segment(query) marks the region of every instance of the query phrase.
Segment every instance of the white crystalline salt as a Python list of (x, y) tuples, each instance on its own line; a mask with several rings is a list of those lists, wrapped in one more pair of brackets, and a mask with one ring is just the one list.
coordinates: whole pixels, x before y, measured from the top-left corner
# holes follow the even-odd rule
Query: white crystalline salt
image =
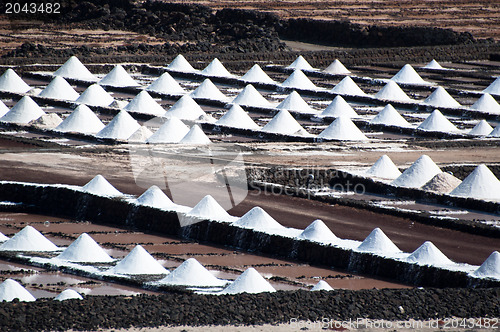
[(160, 93), (168, 94), (173, 95), (182, 95), (186, 93), (186, 92), (172, 76), (168, 72), (164, 72), (161, 76), (149, 85), (146, 89), (148, 91), (152, 91)]
[(375, 96), (375, 98), (381, 99), (383, 100), (400, 101), (407, 102), (412, 100), (408, 97), (408, 96), (399, 86), (395, 81), (389, 81)]
[(374, 118), (370, 120), (370, 124), (381, 124), (394, 126), (405, 127), (409, 127), (411, 126), (402, 116), (391, 104), (387, 104)]
[(238, 105), (234, 104), (216, 123), (217, 125), (221, 125), (230, 127), (255, 130), (261, 129), (246, 112)]
[(105, 127), (104, 125), (92, 110), (85, 105), (79, 105), (62, 123), (55, 128), (55, 130), (63, 132), (95, 133), (99, 132), (101, 130)]
[(72, 262), (89, 263), (103, 263), (112, 262), (113, 260), (99, 245), (95, 240), (86, 233), (83, 233), (73, 242), (59, 255), (56, 258), (60, 260)]
[(209, 138), (203, 131), (199, 125), (195, 124), (191, 128), (187, 134), (179, 141), (179, 144), (187, 144), (200, 145), (211, 144), (211, 142)]
[(114, 98), (103, 89), (100, 85), (96, 84), (92, 84), (84, 91), (76, 101), (76, 102), (93, 106), (109, 106), (114, 102)]
[(358, 141), (369, 140), (361, 131), (351, 120), (350, 118), (344, 116), (340, 116), (334, 120), (331, 124), (318, 135), (318, 138), (328, 139), (354, 141)]
[(326, 281), (322, 280), (321, 280), (310, 290), (313, 291), (330, 291), (334, 290)]
[(296, 69), (281, 85), (281, 86), (285, 87), (301, 89), (317, 90), (317, 87), (310, 80), (300, 69)]
[(426, 84), (427, 82), (423, 80), (420, 76), (410, 64), (405, 64), (402, 68), (398, 73), (391, 78), (392, 81), (400, 83), (411, 84)]
[(285, 68), (288, 68), (286, 69), (305, 70), (314, 70), (314, 69), (305, 59), (302, 55), (299, 55), (295, 61)]
[(235, 75), (231, 74), (216, 57), (209, 63), (201, 72), (201, 74), (208, 76), (221, 77), (235, 77)]
[(36, 298), (26, 289), (15, 280), (8, 278), (4, 282), (0, 284), (0, 302), (7, 301), (5, 302), (10, 302), (17, 298), (18, 299), (23, 302), (31, 302), (36, 301)]
[(489, 134), (486, 136), (491, 137), (500, 137), (500, 125), (497, 125), (495, 129)]
[(128, 139), (129, 142), (134, 143), (146, 143), (146, 141), (154, 134), (148, 128), (144, 126), (140, 126)]
[(253, 294), (257, 293), (268, 292), (274, 292), (276, 291), (269, 282), (262, 277), (254, 268), (249, 268), (243, 273), (234, 281), (222, 291), (218, 294), (228, 294), (249, 293)]
[(189, 286), (206, 287), (220, 287), (225, 285), (228, 281), (216, 278), (215, 276), (194, 258), (189, 258), (168, 275), (157, 283), (162, 284)]
[(190, 73), (197, 72), (189, 63), (182, 54), (178, 54), (173, 60), (167, 67), (167, 69), (174, 71), (181, 72), (185, 72)]
[(435, 176), (441, 172), (440, 168), (433, 162), (431, 158), (426, 155), (423, 155), (418, 159), (397, 178), (391, 184), (395, 186), (406, 187), (419, 188), (425, 184)]
[(79, 95), (67, 81), (63, 78), (57, 75), (45, 88), (39, 95), (39, 96), (48, 98), (74, 101), (78, 99)]
[(479, 277), (493, 278), (500, 279), (500, 253), (497, 251), (493, 251), (492, 253), (483, 263), (477, 270), (473, 272), (473, 275)]
[(487, 166), (481, 163), (478, 167), (463, 180), (461, 184), (456, 187), (450, 194), (450, 195), (490, 200), (500, 200), (500, 182)]
[(59, 295), (54, 298), (54, 300), (61, 301), (69, 300), (72, 299), (83, 300), (83, 298), (79, 293), (74, 290), (70, 289), (65, 289), (67, 290), (62, 291)]
[(435, 176), (425, 184), (422, 188), (424, 190), (432, 191), (440, 193), (449, 193), (458, 186), (462, 181), (455, 177), (451, 174), (446, 172), (441, 172)]
[(355, 118), (359, 116), (350, 105), (338, 94), (322, 113), (321, 116), (335, 117), (335, 118), (343, 116), (351, 118)]
[(0, 117), (4, 116), (10, 109), (5, 105), (3, 101), (0, 100)]
[(442, 87), (437, 87), (423, 102), (424, 104), (436, 107), (457, 108), (462, 106)]
[(366, 95), (351, 78), (352, 77), (347, 76), (339, 82), (331, 91), (333, 93), (341, 95), (363, 96), (365, 96)]
[(435, 59), (433, 59), (422, 68), (428, 69), (441, 70), (446, 69), (440, 65)]
[(421, 265), (433, 265), (438, 266), (449, 265), (454, 263), (448, 258), (430, 241), (426, 241), (409, 256), (408, 256), (406, 260), (411, 263), (417, 263)]
[(119, 87), (129, 87), (140, 86), (126, 71), (121, 65), (116, 65), (108, 74), (99, 81), (99, 84), (103, 85), (107, 85)]
[(246, 74), (241, 77), (241, 80), (245, 82), (261, 83), (270, 84), (275, 84), (277, 83), (266, 74), (261, 68), (258, 64), (255, 64)]
[(101, 175), (96, 175), (92, 180), (82, 187), (82, 191), (100, 196), (122, 196), (123, 194), (115, 188)]
[(173, 105), (171, 107), (165, 114), (166, 118), (175, 117), (179, 119), (184, 120), (188, 120), (192, 121), (207, 117), (207, 115), (199, 105), (188, 95), (184, 95)]
[(328, 67), (324, 69), (324, 72), (337, 75), (347, 75), (351, 73), (338, 59), (335, 59)]
[(152, 256), (140, 245), (136, 245), (132, 251), (125, 257), (113, 267), (108, 270), (108, 273), (128, 275), (164, 275), (170, 272), (166, 269)]
[(55, 245), (36, 229), (28, 225), (0, 246), (0, 251), (32, 251), (36, 252), (55, 251), (60, 249)]
[(58, 76), (67, 78), (90, 81), (96, 81), (97, 79), (80, 61), (76, 56), (71, 56), (66, 62), (53, 73), (54, 76)]
[(126, 111), (122, 110), (100, 131), (96, 135), (96, 137), (117, 139), (126, 140), (140, 128), (139, 124), (133, 117), (129, 115)]
[(366, 171), (366, 174), (372, 176), (385, 179), (395, 179), (401, 175), (401, 173), (397, 167), (387, 155), (383, 155), (375, 162), (371, 168)]
[(192, 98), (198, 98), (214, 100), (226, 100), (227, 98), (213, 83), (210, 79), (207, 78), (193, 91), (189, 94)]
[(500, 113), (500, 104), (488, 93), (484, 93), (470, 108), (475, 110), (484, 111), (492, 113)]
[(297, 135), (306, 136), (310, 135), (293, 117), (287, 110), (280, 110), (262, 129), (262, 131), (266, 132), (282, 134), (287, 135)]
[(269, 101), (264, 98), (251, 84), (248, 84), (232, 101), (231, 103), (240, 105), (260, 107), (269, 107), (270, 105)]
[(210, 195), (207, 195), (197, 203), (190, 211), (186, 213), (186, 217), (190, 218), (203, 219), (223, 221), (233, 221), (234, 217), (230, 216), (224, 208)]
[(166, 121), (156, 132), (147, 139), (146, 143), (178, 143), (189, 131), (189, 127), (184, 124), (181, 120), (174, 116), (172, 116), (166, 120)]
[(0, 242), (4, 242), (10, 239), (8, 238), (10, 237), (5, 236), (4, 234), (0, 232)]
[(161, 116), (165, 114), (165, 109), (152, 98), (147, 91), (143, 90), (136, 95), (123, 109), (129, 112), (135, 112), (154, 115)]
[(470, 135), (481, 136), (485, 136), (489, 134), (493, 131), (493, 129), (488, 123), (488, 122), (483, 119), (473, 128), (470, 130), (468, 134)]
[(271, 229), (280, 229), (285, 228), (269, 215), (266, 211), (259, 207), (254, 207), (240, 218), (234, 222), (234, 225), (240, 227), (253, 229), (261, 231)]
[(429, 131), (452, 132), (457, 132), (458, 130), (453, 123), (450, 122), (440, 111), (436, 109), (418, 126), (418, 129)]
[(44, 128), (49, 128), (51, 129), (56, 127), (60, 124), (62, 123), (62, 119), (55, 113), (48, 113), (50, 114), (45, 114), (35, 120), (32, 120), (29, 124)]
[(401, 251), (387, 236), (380, 228), (375, 228), (358, 247), (357, 250), (365, 252), (377, 253), (382, 254), (391, 254), (401, 252)]
[(169, 210), (178, 206), (173, 203), (167, 195), (157, 186), (153, 185), (148, 189), (140, 196), (136, 199), (136, 203), (142, 205), (148, 206), (156, 208)]
[(317, 219), (312, 222), (298, 237), (299, 239), (303, 239), (317, 242), (326, 243), (332, 243), (338, 240), (338, 239), (329, 228), (325, 224), (322, 220)]
[(26, 93), (32, 88), (24, 82), (21, 77), (19, 77), (15, 71), (9, 68), (0, 77), (0, 91), (4, 91), (18, 93)]
[(492, 95), (500, 95), (500, 77), (497, 77), (489, 86), (482, 91), (484, 93), (488, 93)]
[(312, 109), (296, 91), (292, 91), (281, 103), (277, 105), (276, 109), (282, 109), (300, 112), (301, 113), (310, 113), (314, 114), (318, 112)]
[(24, 96), (12, 107), (10, 111), (0, 118), (0, 122), (5, 122), (25, 124), (37, 119), (41, 116), (47, 114), (28, 96)]

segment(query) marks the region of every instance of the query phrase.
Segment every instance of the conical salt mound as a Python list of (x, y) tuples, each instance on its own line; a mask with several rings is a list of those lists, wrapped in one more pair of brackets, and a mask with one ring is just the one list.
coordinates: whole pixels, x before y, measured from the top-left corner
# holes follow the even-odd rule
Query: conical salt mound
[(97, 137), (127, 140), (134, 132), (138, 130), (140, 126), (138, 122), (124, 110), (122, 110), (100, 131), (96, 135)]
[(11, 238), (0, 246), (0, 251), (31, 251), (38, 252), (51, 251), (55, 251), (60, 249), (55, 245), (37, 230), (29, 225), (25, 227)]
[(417, 263), (423, 265), (448, 265), (454, 263), (448, 258), (430, 241), (426, 241), (409, 256), (407, 257), (407, 261), (413, 263)]
[(168, 72), (164, 72), (161, 76), (149, 85), (146, 89), (148, 91), (152, 91), (160, 93), (175, 95), (181, 95), (187, 93), (172, 76)]
[(324, 69), (324, 72), (336, 75), (347, 75), (351, 73), (338, 59), (335, 59), (328, 67)]
[(365, 96), (366, 95), (351, 78), (352, 77), (347, 76), (339, 82), (331, 91), (333, 93), (341, 95), (363, 96)]
[(481, 120), (475, 127), (470, 130), (468, 134), (470, 135), (481, 136), (485, 136), (489, 134), (493, 131), (493, 128), (489, 125), (487, 121), (483, 120)]
[(64, 121), (55, 128), (56, 131), (67, 132), (90, 133), (96, 133), (103, 129), (105, 126), (92, 110), (85, 105), (79, 105)]
[(54, 300), (61, 301), (69, 300), (72, 299), (83, 300), (83, 298), (79, 293), (74, 290), (70, 289), (65, 289), (67, 290), (62, 291), (59, 295), (54, 298)]
[(140, 126), (127, 140), (131, 143), (146, 143), (146, 142), (149, 138), (154, 133), (145, 126)]
[(241, 77), (241, 80), (245, 82), (260, 83), (272, 84), (276, 84), (277, 83), (266, 74), (261, 68), (258, 64), (255, 64), (248, 72)]
[(252, 294), (266, 292), (274, 292), (276, 291), (269, 282), (262, 277), (254, 268), (248, 268), (245, 272), (241, 274), (238, 278), (223, 290), (220, 294), (229, 294), (248, 293)]
[(142, 205), (148, 206), (161, 209), (169, 209), (176, 206), (170, 199), (160, 188), (154, 185), (148, 189), (140, 196), (136, 199), (136, 203)]
[(295, 61), (285, 68), (288, 68), (286, 69), (305, 70), (314, 70), (314, 68), (306, 61), (302, 55), (299, 55)]
[(375, 98), (382, 99), (382, 100), (401, 101), (405, 102), (407, 101), (411, 101), (411, 100), (407, 95), (399, 86), (395, 81), (389, 81), (375, 96)]
[(396, 253), (401, 251), (387, 236), (380, 228), (375, 228), (357, 248), (359, 251), (375, 253), (383, 254), (387, 254)]
[(211, 142), (207, 135), (205, 134), (199, 125), (193, 125), (189, 131), (179, 142), (179, 144), (210, 144)]
[(436, 107), (457, 108), (462, 106), (442, 87), (438, 87), (424, 100), (424, 104)]
[(269, 101), (264, 98), (250, 83), (235, 97), (231, 103), (234, 104), (250, 106), (261, 107), (269, 107), (270, 105)]
[(494, 251), (483, 263), (477, 270), (473, 272), (473, 275), (480, 277), (488, 277), (493, 278), (500, 279), (500, 254), (498, 251)]
[(391, 78), (391, 81), (398, 82), (396, 83), (413, 84), (425, 84), (428, 82), (425, 82), (410, 64), (405, 64), (402, 68), (398, 73)]
[(151, 97), (147, 91), (143, 90), (136, 95), (123, 109), (129, 112), (131, 111), (141, 113), (155, 115), (159, 116), (164, 115), (166, 111)]
[(458, 130), (440, 111), (436, 109), (418, 126), (418, 130), (419, 129), (430, 131), (451, 132), (457, 132)]
[(74, 101), (78, 99), (79, 95), (65, 79), (57, 75), (45, 88), (39, 95), (39, 96), (48, 98)]
[(401, 173), (397, 167), (387, 155), (383, 155), (373, 164), (371, 168), (366, 171), (366, 174), (372, 176), (380, 178), (389, 179), (395, 179), (399, 177)]
[(0, 122), (5, 122), (25, 124), (37, 119), (46, 114), (29, 96), (24, 96), (12, 107), (10, 111), (0, 118)]
[(358, 115), (350, 105), (338, 94), (322, 113), (321, 116), (333, 117), (337, 118), (342, 116), (352, 118), (358, 117)]
[(187, 214), (189, 216), (208, 219), (213, 220), (228, 220), (232, 218), (220, 204), (210, 195), (207, 195), (197, 203)]
[(292, 88), (303, 89), (316, 90), (317, 88), (310, 80), (300, 69), (296, 69), (280, 86)]
[(440, 65), (435, 59), (433, 59), (422, 68), (429, 69), (439, 70), (446, 69)]
[(215, 123), (218, 125), (226, 126), (230, 127), (255, 130), (261, 129), (253, 120), (239, 105), (235, 104)]
[(168, 118), (164, 124), (152, 135), (147, 139), (146, 143), (177, 143), (181, 141), (186, 135), (189, 131), (189, 127), (176, 117), (172, 116), (173, 117)]
[(409, 127), (410, 125), (392, 105), (388, 104), (369, 122), (372, 124), (381, 124), (394, 126), (405, 127)]
[(103, 263), (112, 262), (113, 260), (99, 245), (99, 244), (86, 233), (83, 233), (72, 243), (59, 255), (55, 258), (62, 260), (71, 262), (90, 263)]
[(186, 260), (167, 276), (159, 281), (160, 284), (205, 287), (219, 287), (225, 285), (226, 281), (217, 278), (208, 270), (194, 258), (190, 258)]
[(351, 120), (349, 117), (341, 116), (337, 118), (331, 124), (318, 135), (318, 138), (327, 139), (354, 141), (365, 140), (369, 140), (361, 131)]
[(234, 77), (234, 75), (229, 72), (217, 58), (214, 58), (201, 72), (201, 74), (208, 76), (221, 77)]
[(292, 91), (281, 103), (277, 105), (276, 109), (283, 109), (300, 112), (301, 113), (316, 113), (304, 100), (300, 95), (300, 94), (295, 91)]
[(192, 98), (198, 98), (216, 100), (226, 100), (227, 98), (213, 83), (210, 79), (207, 78), (193, 91), (189, 94)]
[(249, 228), (259, 230), (265, 230), (270, 229), (283, 228), (283, 226), (268, 214), (266, 211), (259, 207), (254, 207), (240, 218), (234, 222), (234, 225), (245, 228)]
[(0, 117), (4, 116), (10, 109), (5, 105), (3, 101), (0, 100)]
[(4, 281), (4, 282), (0, 284), (0, 302), (4, 301), (9, 302), (13, 301), (14, 299), (18, 299), (23, 302), (31, 302), (36, 301), (36, 298), (25, 288), (16, 281), (9, 278)]
[(167, 69), (174, 71), (181, 72), (189, 72), (187, 73), (197, 72), (189, 63), (185, 58), (183, 55), (179, 54), (174, 59), (167, 67)]
[(150, 275), (167, 274), (170, 272), (166, 269), (152, 256), (140, 245), (136, 245), (132, 251), (125, 257), (113, 267), (108, 270), (108, 272), (117, 274), (130, 275)]
[(10, 239), (8, 238), (10, 237), (5, 236), (4, 234), (0, 232), (0, 242), (4, 242)]
[(312, 222), (297, 238), (302, 239), (313, 241), (325, 243), (329, 243), (334, 242), (338, 239), (329, 228), (325, 224), (322, 220), (317, 219)]
[(309, 135), (305, 130), (293, 117), (287, 110), (280, 110), (262, 129), (262, 131), (266, 132), (282, 134), (287, 135)]
[(500, 105), (489, 93), (485, 93), (469, 108), (473, 109), (493, 113), (500, 113)]
[(486, 136), (491, 137), (500, 137), (500, 125), (497, 125), (495, 129), (489, 134)]
[(461, 180), (455, 177), (451, 174), (447, 172), (441, 172), (435, 176), (424, 185), (422, 186), (422, 190), (433, 191), (435, 192), (448, 194), (460, 184)]
[(166, 118), (175, 117), (179, 119), (184, 120), (188, 120), (192, 121), (197, 120), (201, 118), (207, 117), (207, 115), (199, 105), (188, 95), (184, 95), (174, 104), (171, 107), (165, 114)]
[(18, 93), (26, 93), (32, 88), (24, 82), (21, 77), (19, 77), (15, 71), (9, 68), (0, 77), (0, 91), (4, 91)]
[(126, 71), (121, 65), (116, 65), (110, 72), (99, 81), (99, 84), (103, 85), (107, 85), (119, 87), (129, 87), (140, 86)]
[[(492, 95), (500, 95), (500, 77), (499, 77), (486, 88), (481, 92), (485, 93), (488, 93)], [(1, 83), (0, 85), (1, 87)]]
[(76, 56), (71, 56), (66, 62), (53, 73), (54, 76), (59, 76), (65, 78), (90, 81), (96, 81), (97, 79), (80, 61)]
[(426, 155), (423, 155), (418, 159), (397, 178), (390, 184), (396, 186), (412, 188), (420, 188), (435, 176), (441, 172), (440, 168), (433, 162), (431, 158)]
[(29, 124), (35, 125), (35, 126), (44, 128), (48, 128), (52, 129), (56, 127), (60, 124), (61, 124), (63, 120), (55, 113), (48, 113), (50, 114), (45, 114), (35, 120), (32, 120)]
[(461, 184), (456, 187), (450, 194), (451, 195), (490, 200), (500, 200), (500, 182), (487, 166), (481, 163), (478, 167), (463, 180)]
[(321, 280), (310, 290), (313, 291), (330, 291), (334, 290), (326, 281), (322, 280)]
[(114, 98), (108, 93), (98, 84), (92, 84), (84, 91), (76, 101), (77, 103), (81, 103), (93, 106), (108, 106), (114, 102)]
[(92, 180), (82, 187), (83, 192), (89, 193), (101, 196), (119, 196), (124, 195), (115, 188), (101, 175), (96, 175)]

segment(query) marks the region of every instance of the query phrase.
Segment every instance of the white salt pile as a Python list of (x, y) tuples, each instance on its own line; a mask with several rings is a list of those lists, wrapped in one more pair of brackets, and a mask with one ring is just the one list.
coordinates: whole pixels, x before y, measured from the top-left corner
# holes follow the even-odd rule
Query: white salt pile
[(197, 72), (189, 63), (182, 54), (178, 54), (173, 60), (167, 67), (167, 69), (174, 71), (181, 72), (185, 72), (190, 73)]
[(449, 195), (489, 200), (500, 200), (500, 182), (490, 169), (485, 164), (481, 164), (463, 180), (461, 184), (456, 187)]
[(296, 69), (281, 85), (283, 87), (287, 87), (291, 88), (302, 89), (317, 90), (317, 87), (310, 80), (300, 69)]
[(142, 205), (162, 209), (169, 210), (177, 207), (177, 205), (173, 203), (167, 195), (158, 187), (158, 186), (154, 185), (149, 188), (140, 196), (136, 199), (136, 203)]
[(484, 111), (492, 113), (500, 113), (500, 104), (488, 93), (484, 93), (470, 108), (475, 110)]
[(487, 136), (489, 137), (500, 137), (500, 125), (497, 125), (495, 129)]
[(441, 70), (446, 69), (440, 65), (435, 59), (433, 59), (422, 68), (429, 69), (437, 70)]
[(141, 126), (128, 138), (128, 142), (133, 143), (146, 143), (146, 142), (153, 134), (154, 133), (145, 126)]
[(425, 184), (435, 176), (441, 172), (440, 168), (433, 162), (431, 158), (426, 155), (423, 155), (419, 158), (397, 178), (391, 184), (395, 186), (406, 187), (411, 188), (419, 188)]
[(384, 100), (397, 101), (401, 101), (406, 102), (411, 100), (408, 96), (399, 86), (395, 81), (389, 81), (375, 96), (375, 98)]
[(28, 124), (31, 124), (40, 127), (46, 128), (50, 128), (51, 129), (56, 127), (60, 124), (62, 123), (62, 119), (55, 113), (48, 113), (50, 114), (45, 114), (35, 120), (33, 120)]
[(321, 115), (327, 117), (333, 117), (337, 118), (342, 116), (350, 118), (355, 118), (359, 116), (350, 105), (338, 94), (322, 113)]
[(101, 174), (95, 176), (92, 180), (82, 187), (82, 191), (88, 193), (94, 194), (100, 196), (122, 196), (123, 194), (119, 191), (106, 180)]
[(170, 108), (165, 114), (165, 117), (169, 118), (172, 117), (176, 117), (182, 120), (188, 120), (192, 121), (202, 119), (207, 117), (207, 115), (199, 105), (188, 95), (184, 95), (174, 104)]
[(370, 124), (381, 124), (402, 127), (409, 127), (411, 126), (406, 120), (391, 104), (387, 104), (374, 118), (370, 120)]
[(84, 91), (76, 101), (76, 102), (93, 106), (109, 106), (114, 102), (114, 98), (108, 93), (98, 84), (92, 84)]
[(0, 242), (4, 242), (10, 239), (8, 238), (10, 237), (5, 236), (1, 231), (0, 233)]
[(415, 263), (422, 265), (449, 265), (454, 263), (448, 258), (430, 241), (426, 241), (409, 256), (406, 259), (408, 262)]
[(387, 236), (380, 228), (375, 228), (358, 247), (357, 250), (365, 252), (377, 253), (382, 254), (389, 254), (401, 252), (401, 251)]
[(66, 248), (61, 254), (56, 257), (57, 259), (71, 262), (88, 263), (103, 263), (112, 262), (113, 260), (99, 245), (95, 240), (86, 233), (82, 233), (79, 237)]
[(28, 225), (0, 246), (0, 251), (32, 251), (36, 252), (55, 251), (60, 249), (55, 245), (36, 229)]
[(452, 123), (437, 109), (436, 109), (416, 128), (423, 130), (429, 131), (452, 132), (457, 132), (458, 130), (456, 126)]
[(341, 62), (340, 60), (336, 59), (328, 66), (328, 67), (324, 69), (324, 72), (336, 75), (347, 75), (351, 73)]
[(321, 280), (310, 290), (313, 291), (330, 291), (334, 290), (326, 281), (322, 280)]
[(210, 195), (207, 195), (197, 203), (190, 211), (186, 213), (186, 218), (187, 218), (183, 224), (186, 222), (193, 221), (201, 219), (213, 220), (218, 221), (233, 221), (234, 217), (230, 216), (224, 208)]
[(124, 110), (122, 110), (100, 131), (96, 135), (97, 137), (127, 140), (134, 132), (138, 130), (140, 126), (138, 122)]
[(432, 191), (440, 193), (448, 194), (458, 186), (461, 182), (461, 180), (455, 177), (451, 174), (447, 172), (441, 172), (436, 175), (424, 185), (422, 187), (423, 190)]
[(208, 76), (221, 77), (235, 77), (235, 75), (231, 74), (216, 57), (201, 71), (201, 74)]
[(39, 107), (37, 103), (32, 100), (29, 96), (24, 96), (2, 117), (0, 118), (0, 122), (5, 122), (25, 124), (37, 119), (46, 113)]
[(305, 59), (302, 55), (299, 55), (294, 62), (292, 62), (289, 66), (285, 67), (288, 69), (301, 70), (314, 70), (314, 69)]
[(442, 87), (437, 87), (423, 102), (424, 104), (436, 107), (457, 108), (462, 106)]
[(152, 98), (147, 91), (143, 90), (136, 95), (123, 109), (129, 112), (131, 111), (141, 113), (155, 115), (160, 116), (165, 114), (165, 109)]
[(148, 91), (152, 91), (165, 94), (176, 95), (182, 95), (186, 93), (186, 92), (172, 76), (168, 72), (164, 72), (162, 75), (149, 85), (146, 89)]
[(64, 121), (55, 128), (55, 130), (63, 132), (93, 133), (97, 133), (105, 127), (104, 125), (92, 110), (85, 105), (79, 105)]
[(160, 126), (158, 130), (145, 141), (148, 143), (178, 143), (189, 131), (189, 127), (184, 124), (181, 120), (174, 116), (169, 117), (164, 124)]
[(260, 128), (249, 115), (249, 114), (242, 109), (239, 105), (235, 104), (215, 123), (218, 125), (237, 128), (246, 129), (256, 130), (260, 129)]
[(31, 302), (36, 301), (36, 298), (25, 288), (16, 281), (9, 278), (4, 281), (4, 282), (0, 284), (0, 302), (4, 301), (9, 302), (13, 301), (14, 299), (18, 299), (23, 302)]
[(211, 80), (207, 78), (193, 91), (189, 94), (192, 98), (197, 98), (215, 100), (226, 100), (227, 98), (217, 87)]
[(351, 78), (352, 77), (347, 76), (339, 82), (331, 91), (333, 93), (341, 95), (363, 96), (365, 96), (366, 95)]
[(265, 292), (274, 292), (276, 291), (269, 282), (262, 277), (254, 268), (249, 268), (243, 273), (234, 281), (222, 291), (218, 294), (231, 294), (248, 293), (253, 294)]
[(96, 81), (97, 79), (80, 61), (76, 56), (71, 56), (66, 62), (53, 73), (54, 76), (59, 76), (65, 78), (75, 79), (89, 81)]
[(39, 95), (39, 96), (48, 98), (74, 101), (78, 99), (79, 95), (67, 81), (63, 78), (57, 75), (45, 88)]
[(415, 84), (427, 84), (427, 82), (423, 80), (420, 76), (410, 64), (405, 64), (400, 71), (391, 78), (391, 81), (398, 82), (396, 83)]
[(269, 107), (270, 105), (269, 101), (264, 98), (251, 84), (248, 84), (232, 101), (231, 103), (240, 105), (260, 107)]
[(468, 134), (470, 135), (481, 136), (485, 136), (489, 134), (493, 131), (493, 127), (490, 126), (487, 121), (483, 119), (473, 128), (470, 130)]
[(483, 263), (477, 270), (473, 272), (473, 275), (479, 277), (493, 278), (500, 279), (500, 253), (497, 251), (493, 251), (492, 253)]
[(0, 91), (4, 91), (18, 93), (26, 93), (32, 88), (24, 82), (21, 77), (19, 77), (16, 72), (9, 67), (0, 77)]
[(4, 102), (0, 100), (0, 117), (4, 116), (10, 109), (6, 106)]
[(174, 285), (202, 287), (220, 287), (225, 285), (228, 282), (217, 278), (208, 270), (194, 258), (190, 258), (186, 260), (168, 275), (157, 283), (161, 284)]
[(306, 136), (310, 135), (293, 117), (287, 110), (280, 110), (262, 129), (262, 131), (272, 133), (276, 133), (286, 135), (295, 135)]
[(300, 94), (295, 91), (292, 91), (281, 103), (276, 106), (277, 109), (283, 109), (291, 111), (294, 111), (302, 113), (316, 113), (316, 111), (311, 108), (300, 95)]
[(140, 245), (136, 245), (132, 251), (125, 257), (113, 267), (108, 270), (108, 273), (127, 275), (154, 275), (167, 274), (170, 272), (166, 269), (152, 256)]
[(325, 243), (329, 243), (336, 242), (338, 239), (323, 221), (318, 219), (312, 222), (298, 237), (299, 239), (303, 239), (318, 242)]
[(126, 71), (121, 65), (116, 65), (110, 72), (99, 81), (99, 84), (103, 85), (107, 85), (119, 87), (129, 87), (140, 86)]
[(54, 298), (54, 300), (61, 301), (70, 300), (72, 299), (83, 300), (83, 298), (79, 293), (74, 290), (70, 289), (65, 289), (67, 290), (62, 291), (59, 295)]
[(340, 116), (334, 120), (331, 124), (318, 135), (318, 138), (326, 139), (341, 140), (352, 141), (356, 141), (369, 140), (361, 131), (351, 120), (350, 118), (344, 116)]
[(240, 218), (234, 222), (234, 225), (239, 227), (252, 229), (259, 230), (276, 229), (280, 229), (284, 227), (267, 213), (267, 212), (260, 207), (254, 207)]
[(241, 77), (241, 80), (245, 82), (260, 83), (271, 84), (275, 84), (277, 83), (266, 74), (261, 68), (258, 64), (255, 64), (250, 70)]
[(372, 167), (365, 172), (367, 175), (385, 179), (395, 179), (399, 177), (401, 173), (397, 167), (387, 155), (382, 155), (372, 166)]
[(187, 144), (200, 145), (211, 144), (211, 140), (209, 138), (203, 131), (199, 125), (195, 124), (191, 128), (188, 132), (179, 142), (179, 144)]
[(497, 77), (494, 82), (493, 82), (486, 88), (482, 91), (484, 93), (488, 93), (494, 95), (500, 95), (500, 77)]

